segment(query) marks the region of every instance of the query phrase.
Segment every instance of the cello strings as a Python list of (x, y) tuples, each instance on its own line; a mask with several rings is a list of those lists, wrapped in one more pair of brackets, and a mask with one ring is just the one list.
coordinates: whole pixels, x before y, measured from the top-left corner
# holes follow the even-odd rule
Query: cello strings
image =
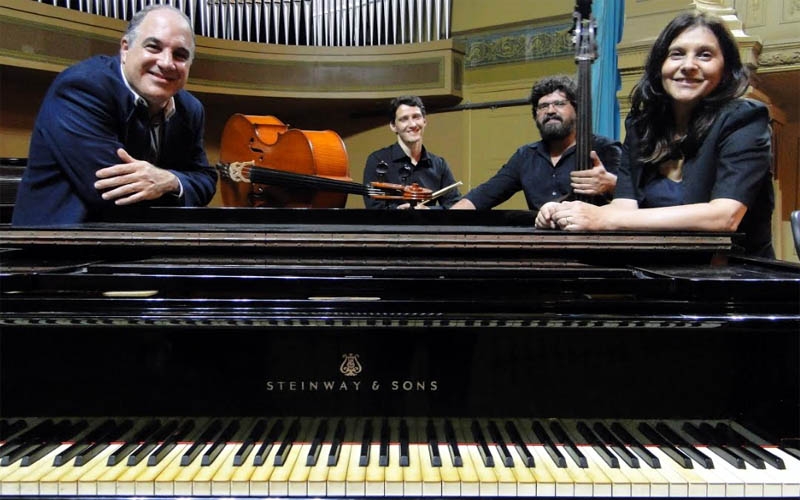
[(274, 184), (289, 187), (311, 188), (320, 190), (350, 193), (355, 194), (368, 195), (376, 190), (358, 183), (309, 175), (283, 171), (264, 167), (251, 167), (243, 167), (242, 171), (253, 183)]

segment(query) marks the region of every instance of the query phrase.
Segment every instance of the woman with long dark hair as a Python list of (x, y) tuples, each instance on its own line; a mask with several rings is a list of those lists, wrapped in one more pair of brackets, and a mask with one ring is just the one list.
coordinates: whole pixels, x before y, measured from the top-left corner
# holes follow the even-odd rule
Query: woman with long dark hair
[(739, 242), (748, 254), (770, 257), (774, 255), (771, 243), (771, 216), (773, 205), (771, 174), (771, 146), (768, 110), (762, 103), (742, 98), (750, 83), (747, 68), (743, 65), (734, 39), (721, 20), (704, 14), (686, 13), (675, 18), (659, 35), (648, 57), (643, 75), (631, 93), (632, 110), (626, 120), (626, 136), (615, 197), (611, 204), (599, 207), (580, 202), (549, 203), (542, 208), (536, 219), (536, 227), (575, 230), (691, 230), (741, 232), (745, 235)]

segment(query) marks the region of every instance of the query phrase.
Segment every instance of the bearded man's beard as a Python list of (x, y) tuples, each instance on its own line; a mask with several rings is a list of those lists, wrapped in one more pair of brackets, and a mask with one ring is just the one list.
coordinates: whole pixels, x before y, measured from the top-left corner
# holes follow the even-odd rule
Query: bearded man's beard
[(544, 141), (564, 139), (571, 134), (574, 128), (574, 120), (563, 121), (558, 117), (550, 119), (543, 123), (537, 120), (536, 124), (541, 136)]

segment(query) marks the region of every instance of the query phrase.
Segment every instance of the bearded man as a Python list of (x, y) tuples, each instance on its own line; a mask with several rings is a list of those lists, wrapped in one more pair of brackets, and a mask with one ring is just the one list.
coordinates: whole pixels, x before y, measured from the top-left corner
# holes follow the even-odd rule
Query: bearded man
[(576, 170), (576, 119), (577, 107), (576, 84), (569, 76), (557, 75), (538, 80), (533, 86), (530, 97), (533, 118), (540, 133), (542, 140), (521, 146), (494, 176), (468, 193), (450, 208), (480, 210), (491, 209), (507, 200), (518, 191), (523, 191), (530, 210), (538, 212), (545, 203), (565, 199), (571, 194), (592, 196), (601, 203), (610, 201), (616, 186), (616, 176), (621, 156), (621, 144), (606, 137), (593, 135), (591, 156), (594, 168), (582, 171)]

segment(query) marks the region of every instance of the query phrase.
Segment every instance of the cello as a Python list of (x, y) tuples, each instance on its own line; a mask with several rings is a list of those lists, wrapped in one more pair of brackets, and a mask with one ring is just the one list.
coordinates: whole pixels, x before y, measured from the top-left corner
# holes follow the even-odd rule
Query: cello
[(339, 135), (332, 131), (313, 131), (291, 128), (276, 117), (234, 114), (227, 122), (223, 130), (220, 148), (220, 162), (216, 165), (220, 176), (220, 189), (224, 206), (290, 208), (344, 208), (348, 194), (356, 194), (380, 199), (405, 200), (413, 203), (433, 200), (433, 192), (416, 184), (404, 185), (374, 182), (367, 186), (352, 181), (349, 175), (348, 158), (344, 144)]
[(347, 152), (342, 139), (334, 131), (310, 131), (291, 128), (276, 117), (235, 114), (225, 123), (220, 146), (220, 163), (216, 166), (220, 173), (220, 191), (225, 206), (239, 206), (303, 208), (341, 208), (346, 204), (347, 192), (316, 190), (311, 182), (290, 187), (276, 183), (246, 182), (243, 175), (231, 176), (230, 165), (238, 163), (264, 167), (297, 174), (313, 180), (350, 182)]

